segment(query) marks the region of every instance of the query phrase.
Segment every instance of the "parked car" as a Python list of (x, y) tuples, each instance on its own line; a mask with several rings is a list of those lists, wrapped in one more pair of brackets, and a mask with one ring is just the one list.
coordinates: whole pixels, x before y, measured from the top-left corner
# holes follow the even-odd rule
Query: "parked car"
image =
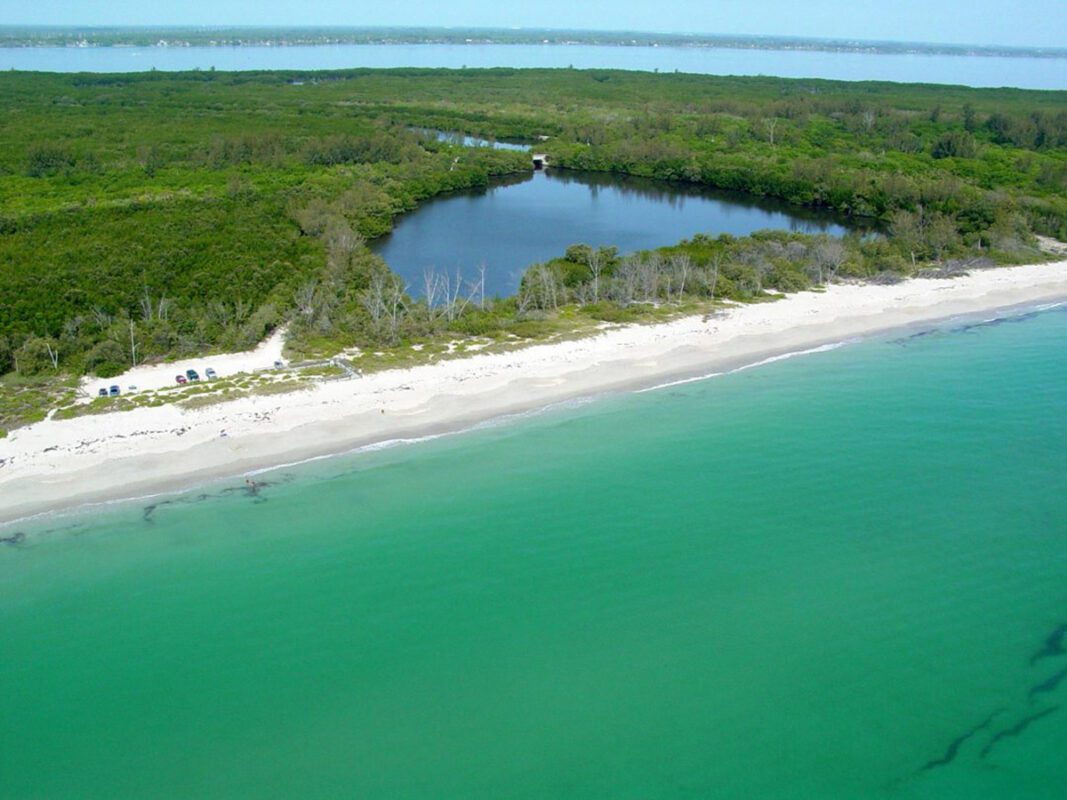
[(98, 391), (98, 396), (103, 397), (107, 397), (108, 395), (108, 389), (105, 387), (101, 387)]
[(190, 381), (198, 381), (199, 377), (198, 373), (192, 369), (188, 369), (185, 374), (187, 379)]
[(188, 382), (187, 378), (183, 375), (180, 374), (175, 376), (176, 383), (180, 385), (184, 385)]
[(218, 377), (216, 372), (213, 368), (209, 367), (205, 371), (205, 375), (207, 379), (215, 379)]
[(281, 360), (275, 360), (274, 363), (274, 368), (280, 369), (285, 367), (285, 362)]
[(109, 393), (111, 397), (119, 396), (121, 392), (120, 385), (111, 385), (109, 388)]
[(131, 392), (136, 392), (139, 388), (135, 385), (129, 385), (127, 391), (133, 393)]

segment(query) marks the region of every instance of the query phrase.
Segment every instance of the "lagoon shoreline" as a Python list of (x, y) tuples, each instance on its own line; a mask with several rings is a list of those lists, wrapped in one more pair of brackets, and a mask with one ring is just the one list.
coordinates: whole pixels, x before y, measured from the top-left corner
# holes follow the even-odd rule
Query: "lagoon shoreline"
[(531, 346), (508, 353), (482, 354), (322, 384), (290, 394), (251, 397), (193, 410), (164, 406), (57, 421), (47, 420), (12, 431), (0, 444), (0, 525), (97, 504), (181, 492), (218, 480), (234, 479), (301, 461), (347, 453), (376, 444), (461, 432), (479, 424), (590, 396), (640, 390), (715, 374), (890, 331), (958, 316), (1067, 300), (1067, 260), (1049, 263), (982, 270), (954, 279), (914, 279), (895, 285), (833, 284), (824, 291), (796, 293), (775, 302), (735, 306), (713, 317), (685, 317), (667, 323), (615, 327), (588, 338)]

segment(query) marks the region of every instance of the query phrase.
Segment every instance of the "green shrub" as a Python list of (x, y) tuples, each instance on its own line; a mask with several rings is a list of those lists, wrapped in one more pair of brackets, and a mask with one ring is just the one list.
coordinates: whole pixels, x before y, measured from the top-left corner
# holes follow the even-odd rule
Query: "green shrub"
[(105, 340), (92, 348), (86, 357), (85, 365), (87, 371), (101, 378), (109, 378), (121, 374), (129, 368), (128, 354), (124, 348), (114, 341), (110, 340)]
[(25, 172), (31, 177), (41, 177), (53, 175), (59, 172), (72, 169), (75, 164), (75, 159), (69, 148), (65, 146), (47, 143), (34, 144), (27, 153)]
[(608, 302), (601, 302), (583, 307), (583, 309), (591, 318), (602, 321), (616, 323), (634, 322), (641, 317), (638, 309), (632, 306), (622, 307)]

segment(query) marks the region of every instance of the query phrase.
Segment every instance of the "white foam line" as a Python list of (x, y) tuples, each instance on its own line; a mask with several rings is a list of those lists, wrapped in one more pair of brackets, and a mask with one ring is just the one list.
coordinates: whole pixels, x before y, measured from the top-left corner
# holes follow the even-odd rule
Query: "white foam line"
[[(465, 430), (472, 431), (495, 428), (518, 420), (534, 418), (560, 410), (576, 409), (594, 402), (601, 395), (585, 395), (549, 404), (524, 411), (496, 416), (480, 422)], [(465, 431), (456, 431), (460, 433)]]
[(556, 410), (581, 407), (594, 401), (596, 396), (584, 396), (517, 413), (502, 415), (479, 422), (467, 427), (439, 433), (413, 437), (388, 439), (365, 444), (346, 450), (318, 455), (290, 462), (259, 468), (242, 474), (249, 477), (265, 474), (300, 466), (315, 462), (421, 443), (480, 430), (498, 427), (520, 419), (532, 418)]
[(399, 446), (415, 444), (440, 438), (450, 435), (454, 432), (443, 433), (416, 437), (387, 439), (362, 445), (351, 449), (333, 453), (327, 453), (298, 460), (256, 469), (242, 474), (246, 476), (255, 476), (301, 466), (319, 461), (367, 452), (377, 451)]
[(638, 390), (634, 393), (638, 394), (656, 391), (668, 388), (706, 380), (726, 374), (722, 372), (714, 372), (696, 376), (672, 381), (660, 384), (650, 387)]
[(800, 356), (831, 351), (852, 343), (859, 342), (860, 338), (852, 338), (811, 348), (784, 353), (773, 356), (723, 372), (715, 372), (668, 382), (651, 387), (639, 390), (635, 393), (645, 393), (696, 382), (731, 374)]

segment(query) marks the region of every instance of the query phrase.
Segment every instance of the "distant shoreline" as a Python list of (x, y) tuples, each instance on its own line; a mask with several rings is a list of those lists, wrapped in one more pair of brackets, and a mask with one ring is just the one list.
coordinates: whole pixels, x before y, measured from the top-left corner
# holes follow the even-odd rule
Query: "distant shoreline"
[(427, 28), (271, 27), (138, 27), (111, 26), (0, 26), (0, 48), (51, 47), (274, 47), (352, 45), (451, 45), (458, 46), (511, 45), (646, 47), (791, 51), (901, 55), (946, 55), (966, 57), (1067, 58), (1067, 48), (953, 44), (803, 37), (660, 33), (632, 31), (593, 31), (546, 29)]
[(14, 430), (0, 445), (0, 522), (23, 520), (34, 515), (123, 499), (184, 490), (218, 479), (234, 477), (395, 440), (407, 440), (465, 430), (481, 422), (594, 395), (653, 388), (889, 330), (961, 315), (1067, 299), (1067, 260), (1052, 263), (982, 270), (954, 280), (916, 279), (895, 285), (834, 284), (824, 292), (801, 292), (774, 302), (738, 306), (712, 318), (687, 317), (663, 324), (620, 326), (589, 338), (534, 346), (508, 353), (483, 354), (326, 383), (289, 394), (251, 397), (187, 411), (172, 405), (58, 421), (48, 420)]
[(355, 71), (423, 69), (486, 71), (513, 70), (540, 70), (588, 72), (640, 72), (674, 74), (767, 77), (804, 80), (906, 84), (935, 84), (976, 88), (999, 88), (1046, 92), (1066, 90), (1067, 50), (1062, 55), (1051, 51), (1028, 55), (988, 50), (968, 58), (965, 53), (805, 49), (786, 43), (781, 50), (764, 46), (618, 45), (578, 42), (569, 44), (515, 43), (415, 43), (395, 42), (353, 43), (324, 41), (317, 44), (297, 41), (264, 44), (254, 41), (159, 45), (159, 40), (110, 45), (95, 42), (26, 42), (20, 47), (0, 37), (0, 68), (14, 72), (121, 74), (144, 72), (211, 73), (268, 72), (298, 74), (304, 76)]

